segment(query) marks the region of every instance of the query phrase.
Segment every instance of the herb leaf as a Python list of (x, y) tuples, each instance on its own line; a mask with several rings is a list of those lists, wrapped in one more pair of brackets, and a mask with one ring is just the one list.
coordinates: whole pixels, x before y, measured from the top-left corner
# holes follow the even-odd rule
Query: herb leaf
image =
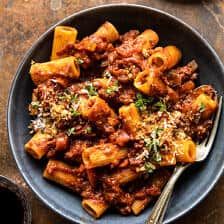
[(83, 64), (85, 62), (80, 58), (76, 58), (77, 65), (78, 64)]
[(74, 117), (76, 117), (80, 115), (80, 113), (72, 108), (71, 111), (71, 115)]
[(88, 92), (89, 97), (90, 96), (94, 96), (98, 95), (98, 94), (95, 87), (91, 84), (93, 83), (88, 84), (85, 88)]
[(78, 100), (78, 94), (74, 94), (76, 95), (72, 95), (71, 100), (73, 102), (77, 102)]
[(205, 112), (206, 107), (204, 103), (201, 103), (199, 109), (199, 111), (201, 114), (204, 110)]
[(118, 81), (117, 80), (114, 84), (114, 85), (111, 86), (106, 89), (106, 93), (110, 95), (111, 94), (118, 91), (119, 89)]
[(153, 160), (157, 162), (160, 162), (162, 160), (162, 156), (161, 155), (158, 151), (154, 153), (153, 156)]
[(145, 170), (149, 173), (153, 173), (156, 168), (155, 165), (154, 165), (150, 162), (145, 162), (144, 166)]
[(75, 128), (73, 126), (71, 129), (70, 127), (67, 131), (67, 135), (70, 136), (74, 134), (75, 134)]
[(90, 126), (86, 128), (86, 132), (87, 134), (91, 134), (92, 132), (92, 126), (91, 128)]
[(163, 112), (167, 111), (167, 107), (165, 103), (160, 100), (161, 101), (156, 102), (158, 103), (153, 104), (153, 108), (156, 109), (157, 109), (162, 112)]
[(151, 103), (153, 100), (153, 98), (151, 97), (146, 98), (144, 97), (143, 96), (141, 93), (137, 93), (136, 96), (137, 100), (135, 102), (135, 106), (141, 111), (145, 111), (147, 109), (147, 105)]
[(32, 101), (31, 103), (31, 107), (35, 109), (38, 109), (39, 105), (40, 107), (40, 102), (38, 101)]
[(154, 129), (151, 134), (150, 137), (144, 139), (145, 145), (145, 146), (150, 153), (152, 160), (154, 160), (156, 162), (160, 162), (162, 159), (162, 157), (160, 153), (161, 147), (159, 139), (159, 133), (164, 130), (163, 129), (158, 127), (159, 128)]

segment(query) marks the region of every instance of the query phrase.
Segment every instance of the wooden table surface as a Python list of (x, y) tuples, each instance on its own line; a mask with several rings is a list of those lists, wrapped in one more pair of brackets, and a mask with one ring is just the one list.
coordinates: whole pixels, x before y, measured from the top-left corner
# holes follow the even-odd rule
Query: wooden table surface
[[(9, 89), (17, 67), (24, 54), (31, 46), (34, 41), (50, 26), (61, 19), (80, 10), (90, 7), (110, 3), (136, 3), (157, 8), (165, 11), (180, 18), (198, 30), (209, 42), (214, 48), (224, 62), (224, 55), (223, 47), (224, 39), (224, 0), (208, 0), (206, 1), (198, 0), (128, 0), (124, 1), (94, 0), (0, 0), (0, 95), (0, 174), (12, 179), (24, 188), (27, 193), (32, 205), (33, 220), (33, 224), (71, 224), (46, 207), (43, 203), (38, 200), (25, 183), (18, 171), (10, 151), (7, 137), (6, 120), (7, 96), (8, 98)], [(181, 224), (224, 224), (224, 177), (222, 177), (212, 191), (205, 200), (188, 214), (174, 223)]]

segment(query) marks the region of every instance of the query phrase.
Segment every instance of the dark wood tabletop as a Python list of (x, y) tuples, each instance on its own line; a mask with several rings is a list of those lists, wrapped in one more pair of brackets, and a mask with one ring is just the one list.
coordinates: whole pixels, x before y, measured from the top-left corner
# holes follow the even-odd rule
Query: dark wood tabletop
[[(32, 206), (33, 220), (33, 224), (71, 224), (46, 207), (43, 203), (38, 200), (25, 183), (18, 170), (13, 159), (10, 151), (7, 137), (6, 118), (7, 99), (11, 82), (12, 82), (15, 72), (20, 61), (25, 53), (39, 36), (54, 23), (67, 16), (80, 10), (103, 4), (114, 3), (135, 3), (160, 9), (180, 18), (200, 32), (209, 42), (214, 48), (224, 62), (224, 53), (223, 49), (224, 39), (224, 0), (210, 0), (205, 1), (199, 0), (130, 0), (123, 1), (111, 0), (0, 0), (0, 119), (0, 174), (8, 177), (12, 179), (26, 191)], [(224, 224), (224, 177), (222, 177), (214, 188), (203, 202), (189, 213), (174, 223), (181, 224)]]

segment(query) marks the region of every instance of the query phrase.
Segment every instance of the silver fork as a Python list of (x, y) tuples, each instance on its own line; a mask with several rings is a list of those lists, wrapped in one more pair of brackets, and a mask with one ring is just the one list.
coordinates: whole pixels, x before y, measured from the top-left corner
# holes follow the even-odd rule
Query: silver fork
[[(146, 222), (146, 224), (162, 224), (163, 218), (166, 212), (170, 198), (172, 194), (173, 189), (176, 182), (180, 176), (191, 164), (181, 164), (176, 166), (173, 173), (171, 177), (164, 188), (159, 198), (154, 206), (152, 211)], [(201, 143), (197, 145), (196, 156), (196, 161), (199, 162), (205, 160), (211, 149), (215, 138), (218, 127), (221, 112), (222, 108), (222, 96), (220, 96), (218, 100), (218, 110), (217, 110), (212, 129), (209, 134), (207, 138)]]

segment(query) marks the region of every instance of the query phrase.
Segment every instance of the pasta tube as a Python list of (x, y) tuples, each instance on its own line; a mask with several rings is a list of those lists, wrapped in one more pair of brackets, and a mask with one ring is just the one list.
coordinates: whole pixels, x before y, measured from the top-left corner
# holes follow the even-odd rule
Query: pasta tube
[(139, 176), (139, 174), (133, 170), (129, 168), (127, 168), (119, 170), (112, 174), (112, 178), (118, 181), (119, 184), (125, 184), (134, 180)]
[(136, 215), (140, 214), (142, 210), (144, 210), (147, 205), (148, 205), (151, 200), (151, 197), (146, 197), (145, 199), (139, 200), (135, 200), (133, 203), (131, 208), (133, 213)]
[(131, 105), (125, 106), (120, 107), (119, 111), (119, 115), (121, 118), (123, 122), (124, 127), (127, 132), (132, 135), (135, 136), (137, 131), (137, 127), (140, 120), (140, 116), (138, 110), (135, 105), (134, 103), (129, 104)]
[(97, 30), (93, 35), (94, 36), (101, 37), (106, 39), (110, 42), (112, 42), (118, 39), (119, 38), (119, 34), (117, 30), (114, 26), (114, 25), (107, 21), (108, 22), (106, 22), (100, 26)]
[(51, 60), (54, 60), (60, 58), (56, 53), (62, 50), (63, 50), (66, 45), (75, 43), (76, 38), (78, 33), (76, 29), (72, 27), (66, 26), (56, 26), (54, 30), (54, 36), (53, 43), (52, 47)]
[(137, 44), (141, 45), (142, 52), (147, 51), (147, 50), (152, 48), (155, 47), (158, 42), (159, 42), (159, 38), (158, 34), (154, 31), (150, 29), (147, 29), (139, 35), (136, 39)]
[(25, 150), (32, 156), (36, 159), (41, 159), (48, 151), (50, 144), (51, 146), (52, 141), (52, 137), (51, 135), (39, 132), (37, 132), (25, 145)]
[(216, 110), (218, 106), (217, 102), (214, 100), (209, 96), (203, 93), (202, 93), (195, 99), (192, 106), (194, 107), (192, 108), (198, 108), (201, 113), (201, 117), (204, 119), (208, 119)]
[(159, 166), (174, 166), (176, 163), (176, 156), (174, 151), (171, 151), (171, 152), (164, 154), (162, 154), (162, 160), (159, 164), (161, 165)]
[(168, 91), (167, 87), (159, 77), (157, 72), (154, 70), (150, 69), (150, 70), (147, 69), (142, 72), (138, 73), (134, 81), (134, 86), (141, 92), (145, 94), (150, 96), (159, 95), (163, 95)]
[(166, 56), (167, 54), (168, 60), (167, 69), (170, 69), (176, 65), (177, 65), (177, 64), (180, 60), (182, 56), (182, 54), (180, 50), (175, 46), (168, 46), (164, 48), (164, 52)]
[(77, 178), (72, 171), (73, 168), (65, 163), (57, 160), (49, 160), (47, 165), (44, 171), (43, 176), (45, 178), (59, 184), (68, 188), (74, 191), (76, 191), (77, 183)]
[(125, 158), (127, 155), (127, 150), (118, 148), (117, 146), (110, 143), (106, 143), (104, 144), (99, 144), (92, 147), (85, 148), (82, 153), (82, 157), (83, 161), (84, 164), (87, 169), (104, 166), (109, 164), (118, 162), (121, 159)]
[(93, 96), (88, 99), (83, 99), (80, 104), (79, 109), (79, 111), (83, 117), (93, 122), (95, 122), (96, 126), (97, 126), (101, 129), (105, 130), (106, 132), (110, 132), (118, 123), (118, 119), (116, 114), (115, 113), (104, 100), (97, 96)]
[(139, 73), (138, 74), (135, 79), (134, 82), (134, 84), (135, 88), (142, 92), (142, 93), (147, 94), (150, 92), (150, 87), (151, 87), (148, 82), (149, 70), (145, 70)]
[(76, 61), (76, 58), (72, 56), (61, 59), (59, 59), (48, 62), (42, 63), (35, 63), (31, 65), (30, 72), (31, 77), (34, 83), (37, 85), (51, 78), (53, 78), (59, 76), (64, 77), (70, 79), (77, 79), (80, 75), (80, 71), (79, 66)]
[(176, 142), (175, 146), (176, 154), (176, 158), (177, 162), (191, 163), (195, 161), (196, 159), (196, 144), (191, 140), (180, 140)]
[(105, 202), (101, 200), (91, 199), (83, 199), (82, 204), (83, 208), (92, 216), (95, 218), (98, 218), (107, 210), (108, 206)]
[(156, 52), (149, 57), (148, 61), (148, 65), (149, 67), (161, 72), (170, 69), (176, 65), (180, 60), (182, 56), (182, 55), (179, 49), (174, 46), (167, 46), (161, 51)]
[(154, 69), (155, 70), (162, 72), (166, 70), (167, 68), (168, 70), (168, 56), (164, 53), (164, 49), (163, 51), (159, 51), (154, 53), (149, 57), (148, 61), (148, 65), (149, 67)]

